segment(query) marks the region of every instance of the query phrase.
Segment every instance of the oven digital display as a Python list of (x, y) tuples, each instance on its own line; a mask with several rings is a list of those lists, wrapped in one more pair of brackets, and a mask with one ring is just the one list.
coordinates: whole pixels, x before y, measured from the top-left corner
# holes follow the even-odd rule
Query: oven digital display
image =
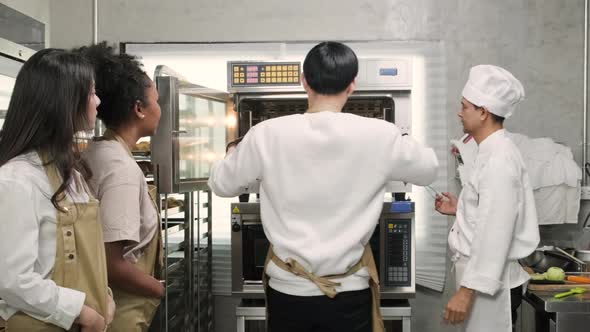
[(386, 269), (385, 273), (386, 279), (384, 282), (386, 286), (409, 286), (411, 282), (411, 220), (392, 219), (386, 221), (386, 241), (385, 245), (386, 265)]
[(282, 62), (272, 63), (264, 62), (262, 63), (231, 63), (230, 85), (236, 87), (259, 86), (299, 86), (300, 82), (301, 66), (299, 62)]

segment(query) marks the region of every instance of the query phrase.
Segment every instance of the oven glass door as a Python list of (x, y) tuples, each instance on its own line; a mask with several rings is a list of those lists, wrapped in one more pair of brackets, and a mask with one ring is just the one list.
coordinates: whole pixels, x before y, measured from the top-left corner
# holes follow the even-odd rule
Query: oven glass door
[(227, 140), (234, 136), (236, 118), (228, 93), (201, 86), (190, 82), (166, 66), (157, 66), (154, 76), (160, 97), (159, 102), (162, 114), (156, 134), (151, 137), (151, 148), (152, 161), (157, 167), (157, 177), (158, 189), (160, 193), (178, 193), (209, 189), (207, 183), (212, 165), (216, 161), (224, 158)]
[(244, 225), (242, 229), (242, 241), (243, 279), (245, 284), (257, 283), (261, 283), (261, 278), (263, 273), (265, 260), (266, 258), (269, 246), (269, 242), (265, 235), (261, 224), (252, 224), (248, 225)]

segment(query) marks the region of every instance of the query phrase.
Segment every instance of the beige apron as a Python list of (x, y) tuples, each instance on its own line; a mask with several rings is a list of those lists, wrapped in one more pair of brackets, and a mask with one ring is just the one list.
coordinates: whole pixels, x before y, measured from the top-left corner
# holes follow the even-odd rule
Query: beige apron
[[(57, 220), (56, 239), (56, 252), (55, 263), (50, 278), (59, 286), (84, 292), (86, 296), (84, 304), (96, 310), (102, 317), (106, 317), (108, 291), (106, 261), (101, 225), (98, 218), (98, 201), (90, 196), (90, 202), (73, 204), (65, 201), (60, 202), (60, 206), (64, 208), (66, 212), (56, 211)], [(21, 312), (17, 312), (6, 321), (0, 320), (0, 332), (4, 323), (6, 332), (20, 332), (24, 331), (39, 332), (56, 332), (65, 330), (55, 325), (43, 322)], [(55, 192), (60, 185), (61, 180), (54, 166), (46, 166), (46, 172), (51, 185)], [(80, 326), (75, 323), (69, 331), (80, 331)]]
[[(159, 305), (161, 300), (157, 298), (153, 298), (129, 293), (113, 287), (113, 294), (116, 305), (115, 317), (109, 327), (109, 332), (130, 332), (147, 331)], [(150, 242), (144, 249), (142, 255), (134, 265), (144, 273), (159, 279), (159, 275), (163, 264), (163, 254), (161, 237), (161, 233), (158, 226), (154, 235)], [(131, 157), (133, 157), (126, 144), (117, 134), (110, 130), (107, 130), (102, 139), (109, 140), (116, 140), (125, 147)], [(154, 208), (158, 211), (155, 201), (156, 193), (156, 188), (150, 185), (149, 192)], [(161, 219), (158, 213), (158, 221)]]
[[(360, 261), (343, 274), (320, 277), (308, 271), (294, 259), (288, 258), (286, 262), (277, 257), (274, 253), (271, 245), (269, 248), (265, 262), (263, 275), (262, 277), (263, 285), (266, 296), (268, 296), (268, 284), (269, 278), (265, 271), (271, 259), (279, 268), (311, 281), (329, 298), (334, 298), (337, 294), (335, 287), (341, 284), (331, 280), (338, 279), (352, 275), (364, 267), (367, 268), (370, 277), (369, 284), (372, 296), (372, 332), (385, 332), (384, 325), (380, 309), (380, 295), (378, 274), (371, 248), (369, 244), (367, 244), (361, 257)], [(267, 323), (268, 321), (268, 309), (267, 311)]]

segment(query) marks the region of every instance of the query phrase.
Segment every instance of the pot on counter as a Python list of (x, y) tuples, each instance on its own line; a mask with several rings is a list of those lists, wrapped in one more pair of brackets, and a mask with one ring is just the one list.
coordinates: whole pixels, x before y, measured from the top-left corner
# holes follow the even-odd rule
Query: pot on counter
[(585, 262), (586, 263), (585, 268), (586, 272), (590, 272), (590, 250), (576, 250), (575, 254), (573, 255), (577, 258)]
[(535, 250), (532, 254), (523, 259), (520, 260), (521, 265), (529, 267), (538, 273), (544, 273), (551, 267), (557, 267), (561, 268), (566, 272), (580, 272), (583, 270), (583, 266), (569, 257), (557, 251), (551, 250)]
[(577, 258), (585, 262), (586, 262), (590, 263), (590, 250), (576, 250), (575, 254), (573, 255)]

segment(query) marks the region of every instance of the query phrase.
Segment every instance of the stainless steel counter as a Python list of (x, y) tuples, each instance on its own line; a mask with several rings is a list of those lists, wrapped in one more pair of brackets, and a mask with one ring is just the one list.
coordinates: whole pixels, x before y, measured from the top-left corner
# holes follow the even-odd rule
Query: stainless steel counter
[(574, 313), (574, 312), (590, 314), (590, 290), (582, 294), (573, 295), (559, 299), (554, 298), (554, 295), (563, 292), (561, 291), (533, 291), (529, 290), (526, 295), (532, 305), (538, 310), (542, 310), (549, 313), (566, 312)]
[(572, 295), (564, 298), (557, 299), (553, 296), (563, 291), (539, 291), (528, 290), (523, 299), (534, 308), (536, 312), (532, 331), (539, 332), (588, 332), (590, 324), (590, 290), (583, 294)]

